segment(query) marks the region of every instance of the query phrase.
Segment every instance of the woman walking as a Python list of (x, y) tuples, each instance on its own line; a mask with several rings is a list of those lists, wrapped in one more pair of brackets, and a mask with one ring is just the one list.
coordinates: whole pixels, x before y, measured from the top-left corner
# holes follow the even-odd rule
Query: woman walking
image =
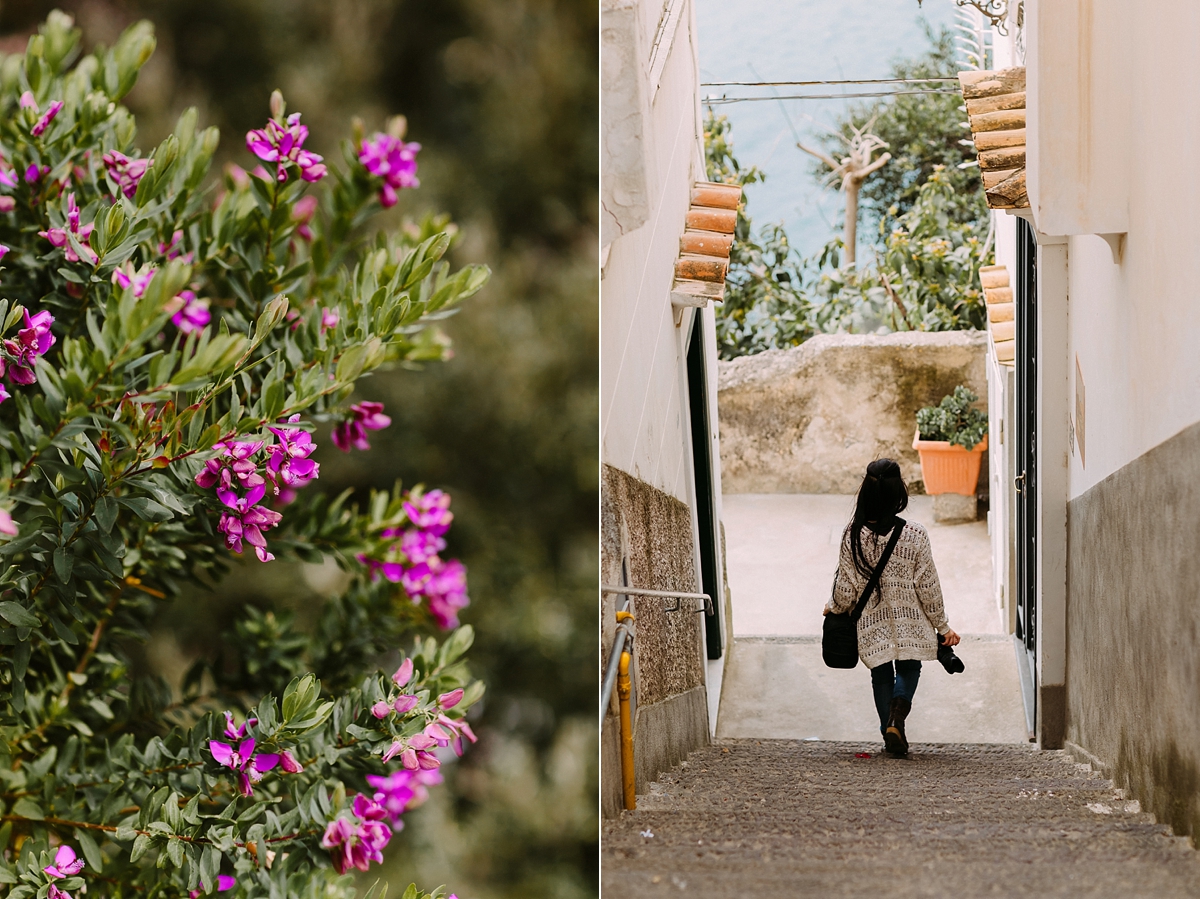
[(923, 526), (897, 518), (908, 505), (908, 494), (898, 463), (887, 458), (870, 463), (858, 492), (854, 517), (843, 533), (839, 565), (832, 596), (824, 614), (848, 612), (856, 605), (874, 572), (896, 527), (902, 528), (873, 595), (868, 599), (857, 625), (859, 657), (871, 671), (873, 692), (886, 750), (898, 757), (906, 756), (909, 747), (904, 728), (921, 672), (921, 662), (937, 659), (938, 634), (947, 646), (958, 645), (959, 637), (948, 625), (928, 535)]

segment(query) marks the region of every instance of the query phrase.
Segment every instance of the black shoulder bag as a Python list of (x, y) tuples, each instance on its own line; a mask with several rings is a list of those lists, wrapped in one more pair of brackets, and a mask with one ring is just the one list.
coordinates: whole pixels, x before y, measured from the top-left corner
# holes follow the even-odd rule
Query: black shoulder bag
[(869, 580), (853, 610), (843, 613), (830, 613), (824, 617), (822, 640), (822, 655), (827, 667), (849, 669), (856, 667), (859, 661), (858, 648), (857, 623), (870, 597), (877, 587), (896, 544), (906, 524), (904, 519), (896, 518), (892, 534)]

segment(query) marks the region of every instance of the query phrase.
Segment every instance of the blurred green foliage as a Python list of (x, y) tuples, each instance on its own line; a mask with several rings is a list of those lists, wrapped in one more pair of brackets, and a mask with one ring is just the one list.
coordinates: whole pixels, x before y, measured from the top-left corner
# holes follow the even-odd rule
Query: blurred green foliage
[[(860, 204), (874, 230), (874, 245), (858, 265), (843, 264), (844, 245), (838, 233), (809, 258), (800, 256), (780, 224), (767, 224), (755, 231), (743, 205), (739, 212), (724, 301), (716, 316), (720, 357), (728, 359), (776, 348), (796, 346), (818, 333), (977, 329), (985, 327), (985, 307), (977, 271), (992, 258), (990, 219), (977, 169), (957, 167), (974, 158), (974, 150), (960, 143), (969, 136), (958, 92), (943, 94), (906, 94), (852, 106), (834, 133), (824, 139), (826, 152), (840, 159), (846, 147), (839, 138), (865, 128), (886, 141), (893, 159), (864, 183)], [(709, 180), (741, 184), (766, 181), (767, 175), (756, 167), (742, 168), (735, 156), (729, 121), (708, 109), (705, 120), (706, 163)], [(892, 71), (896, 78), (922, 78), (954, 75), (958, 68), (952, 34), (945, 29), (937, 33), (927, 29), (929, 47), (923, 54), (896, 62)], [(813, 169), (814, 177), (827, 178), (828, 168), (821, 163)]]
[[(919, 189), (941, 165), (944, 177), (951, 186), (950, 218), (957, 223), (974, 225), (978, 230), (986, 231), (988, 211), (977, 167), (958, 168), (959, 164), (975, 161), (961, 95), (955, 85), (943, 82), (927, 85), (947, 93), (919, 94), (911, 93), (852, 105), (837, 127), (837, 133), (823, 138), (824, 149), (839, 159), (844, 153), (844, 143), (837, 136), (851, 137), (853, 130), (873, 121), (870, 131), (885, 141), (893, 159), (865, 182), (860, 197), (860, 214), (865, 214), (869, 227), (863, 228), (863, 234), (873, 233), (876, 243), (884, 244), (899, 218), (911, 210), (917, 201)], [(894, 62), (890, 77), (907, 79), (954, 77), (963, 66), (952, 31), (945, 27), (936, 32), (926, 23), (927, 49), (922, 53)], [(814, 177), (826, 178), (829, 170), (822, 164), (814, 165)]]
[[(584, 0), (448, 0), (437, 4), (384, 0), (82, 0), (62, 3), (9, 3), (0, 8), (0, 47), (22, 50), (26, 36), (55, 5), (75, 15), (89, 41), (111, 43), (127, 24), (143, 16), (155, 22), (160, 45), (127, 102), (139, 118), (138, 145), (152, 148), (188, 104), (201, 107), (201, 122), (222, 128), (224, 157), (248, 165), (241, 136), (264, 120), (270, 90), (280, 87), (312, 131), (307, 147), (328, 154), (355, 114), (374, 130), (393, 112), (409, 116), (408, 139), (421, 142), (421, 190), (404, 192), (394, 222), (448, 208), (463, 234), (452, 253), (456, 264), (485, 260), (496, 269), (491, 283), (445, 329), (455, 345), (452, 360), (425, 370), (385, 373), (363, 383), (360, 398), (384, 401), (395, 425), (371, 435), (373, 451), (342, 457), (321, 433), (322, 489), (389, 487), (397, 477), (451, 491), (456, 515), (450, 550), (468, 565), (472, 604), (461, 617), (478, 631), (471, 665), (489, 686), (481, 718), (472, 720), (481, 739), (394, 842), (384, 875), (393, 885), (450, 883), (464, 899), (517, 896), (592, 897), (598, 892), (595, 679), (597, 284), (596, 262), (597, 14)], [(174, 682), (199, 657), (217, 658), (221, 637), (246, 603), (311, 626), (315, 599), (336, 591), (336, 570), (276, 565), (239, 568), (213, 592), (198, 592), (160, 617), (143, 665)]]

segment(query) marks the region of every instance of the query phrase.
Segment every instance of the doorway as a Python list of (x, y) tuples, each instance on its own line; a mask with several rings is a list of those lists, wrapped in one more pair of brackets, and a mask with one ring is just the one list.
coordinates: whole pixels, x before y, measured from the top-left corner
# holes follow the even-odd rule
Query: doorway
[(1016, 540), (1015, 552), (1016, 568), (1016, 633), (1019, 661), (1028, 666), (1026, 684), (1031, 696), (1026, 697), (1033, 724), (1036, 720), (1037, 560), (1037, 370), (1037, 244), (1033, 227), (1023, 219), (1017, 219), (1016, 330), (1015, 368), (1016, 390), (1014, 469), (1017, 473), (1015, 505)]
[(719, 607), (717, 542), (719, 538), (714, 495), (712, 448), (702, 321), (702, 312), (698, 310), (692, 315), (686, 360), (692, 450), (700, 550), (702, 591), (713, 599), (712, 614), (705, 614), (705, 634), (707, 658), (713, 661), (722, 657), (722, 639)]

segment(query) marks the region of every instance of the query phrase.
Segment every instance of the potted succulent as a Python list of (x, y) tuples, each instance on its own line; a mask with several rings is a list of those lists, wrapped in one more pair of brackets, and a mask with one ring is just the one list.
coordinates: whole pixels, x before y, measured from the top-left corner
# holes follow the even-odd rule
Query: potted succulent
[(965, 386), (959, 385), (937, 405), (924, 408), (917, 412), (917, 432), (912, 446), (919, 453), (926, 493), (933, 495), (951, 493), (974, 497), (983, 452), (987, 447), (988, 415), (972, 406), (980, 398)]

